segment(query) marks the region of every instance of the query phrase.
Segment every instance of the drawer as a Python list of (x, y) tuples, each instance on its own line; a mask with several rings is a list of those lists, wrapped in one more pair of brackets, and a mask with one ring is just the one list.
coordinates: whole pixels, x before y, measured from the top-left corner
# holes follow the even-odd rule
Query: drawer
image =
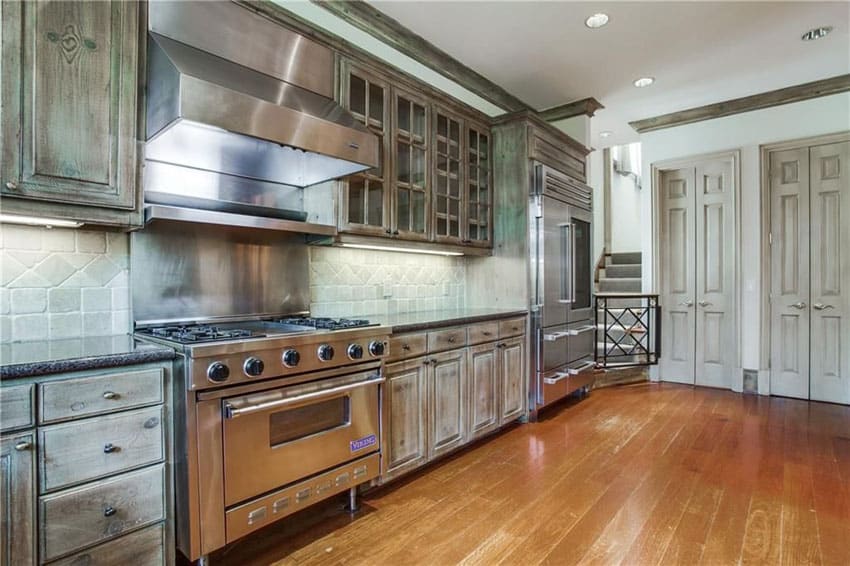
[(41, 491), (45, 492), (159, 461), (164, 458), (163, 409), (159, 406), (39, 428), (39, 462)]
[(466, 327), (458, 327), (449, 329), (429, 332), (427, 336), (428, 352), (432, 353), (464, 347), (466, 345), (467, 335)]
[(158, 465), (78, 488), (43, 497), (39, 500), (40, 541), (41, 559), (46, 562), (92, 545), (119, 537), (122, 533), (164, 520), (164, 465)]
[(135, 566), (161, 566), (165, 563), (164, 552), (165, 541), (164, 539), (165, 531), (163, 523), (159, 523), (98, 546), (89, 549), (52, 563), (51, 566), (112, 566), (116, 564), (125, 564)]
[(116, 373), (44, 383), (40, 385), (40, 423), (48, 423), (88, 416), (163, 402), (163, 369), (152, 369), (150, 370)]
[(22, 384), (24, 385), (5, 386), (0, 389), (0, 430), (5, 431), (27, 428), (34, 425), (33, 402), (33, 396), (34, 384)]
[(385, 359), (388, 362), (420, 356), (425, 354), (427, 349), (427, 337), (425, 333), (419, 333), (417, 334), (405, 334), (397, 336), (391, 336), (389, 342), (389, 356)]
[(468, 328), (468, 343), (471, 345), (479, 344), (485, 342), (497, 340), (499, 337), (499, 323), (495, 321), (493, 322), (489, 322), (470, 325)]
[(584, 358), (590, 357), (594, 356), (595, 322), (586, 320), (578, 323), (568, 325), (567, 348), (568, 360), (571, 362)]
[(499, 337), (504, 338), (521, 335), (525, 333), (525, 317), (517, 318), (504, 320), (499, 322)]

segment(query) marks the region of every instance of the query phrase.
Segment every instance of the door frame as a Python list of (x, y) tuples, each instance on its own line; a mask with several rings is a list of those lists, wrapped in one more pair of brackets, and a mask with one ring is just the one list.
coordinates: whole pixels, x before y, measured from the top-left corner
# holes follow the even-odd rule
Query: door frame
[(733, 239), (734, 257), (734, 295), (733, 308), (735, 309), (734, 324), (735, 340), (735, 351), (731, 360), (733, 365), (730, 369), (733, 373), (730, 385), (731, 390), (739, 392), (743, 391), (743, 376), (741, 360), (742, 315), (741, 310), (741, 297), (742, 291), (741, 268), (741, 150), (740, 148), (657, 161), (651, 164), (651, 210), (652, 220), (651, 224), (652, 234), (652, 288), (656, 289), (659, 295), (663, 295), (662, 282), (661, 231), (662, 203), (660, 192), (662, 173), (665, 171), (695, 166), (702, 162), (723, 159), (732, 160), (732, 175), (735, 181), (734, 192), (732, 198), (734, 211), (734, 235)]
[(770, 240), (771, 224), (769, 154), (774, 151), (786, 150), (850, 141), (850, 130), (759, 145), (759, 165), (760, 237), (761, 241), (760, 246), (761, 261), (760, 270), (760, 321), (758, 394), (763, 395), (770, 395), (771, 368), (770, 364), (771, 326), (770, 298), (771, 290), (771, 244)]

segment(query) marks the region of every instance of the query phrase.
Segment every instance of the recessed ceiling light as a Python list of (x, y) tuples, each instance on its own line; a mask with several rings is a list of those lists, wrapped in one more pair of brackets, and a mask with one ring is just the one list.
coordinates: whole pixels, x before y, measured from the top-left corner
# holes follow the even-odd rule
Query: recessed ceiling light
[(819, 39), (824, 37), (830, 33), (834, 28), (831, 26), (824, 26), (822, 27), (814, 28), (808, 31), (801, 36), (802, 41), (811, 41)]
[(585, 24), (588, 28), (595, 29), (600, 28), (606, 25), (609, 21), (609, 16), (604, 13), (596, 13), (586, 19)]
[(633, 83), (635, 87), (641, 88), (646, 87), (652, 85), (655, 81), (655, 77), (643, 77), (636, 79)]
[(599, 135), (603, 138), (607, 138), (611, 136), (614, 133), (611, 131), (606, 131), (608, 130), (604, 131), (601, 131)]

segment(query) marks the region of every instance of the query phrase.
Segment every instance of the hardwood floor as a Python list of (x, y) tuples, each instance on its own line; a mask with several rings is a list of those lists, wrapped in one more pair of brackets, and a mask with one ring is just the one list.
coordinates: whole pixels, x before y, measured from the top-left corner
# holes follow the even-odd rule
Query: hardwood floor
[(850, 565), (850, 407), (786, 399), (745, 396), (726, 391), (667, 384), (642, 384), (595, 391), (587, 398), (549, 413), (539, 423), (517, 426), (410, 477), (367, 494), (354, 517), (343, 512), (337, 499), (235, 544), (213, 557), (215, 564), (514, 564), (811, 564)]

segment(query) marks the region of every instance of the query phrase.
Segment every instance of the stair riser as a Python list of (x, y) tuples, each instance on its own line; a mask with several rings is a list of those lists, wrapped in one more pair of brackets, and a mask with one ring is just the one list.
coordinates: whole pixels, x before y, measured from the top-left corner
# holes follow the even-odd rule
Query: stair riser
[(642, 256), (641, 252), (626, 252), (624, 253), (614, 253), (608, 256), (609, 265), (624, 264), (638, 264), (642, 263)]
[(615, 293), (619, 292), (628, 293), (639, 293), (641, 290), (641, 279), (609, 279), (605, 278), (599, 280), (599, 291), (605, 293)]
[(624, 264), (622, 265), (615, 264), (608, 266), (605, 270), (605, 278), (640, 278), (642, 274), (641, 264)]

